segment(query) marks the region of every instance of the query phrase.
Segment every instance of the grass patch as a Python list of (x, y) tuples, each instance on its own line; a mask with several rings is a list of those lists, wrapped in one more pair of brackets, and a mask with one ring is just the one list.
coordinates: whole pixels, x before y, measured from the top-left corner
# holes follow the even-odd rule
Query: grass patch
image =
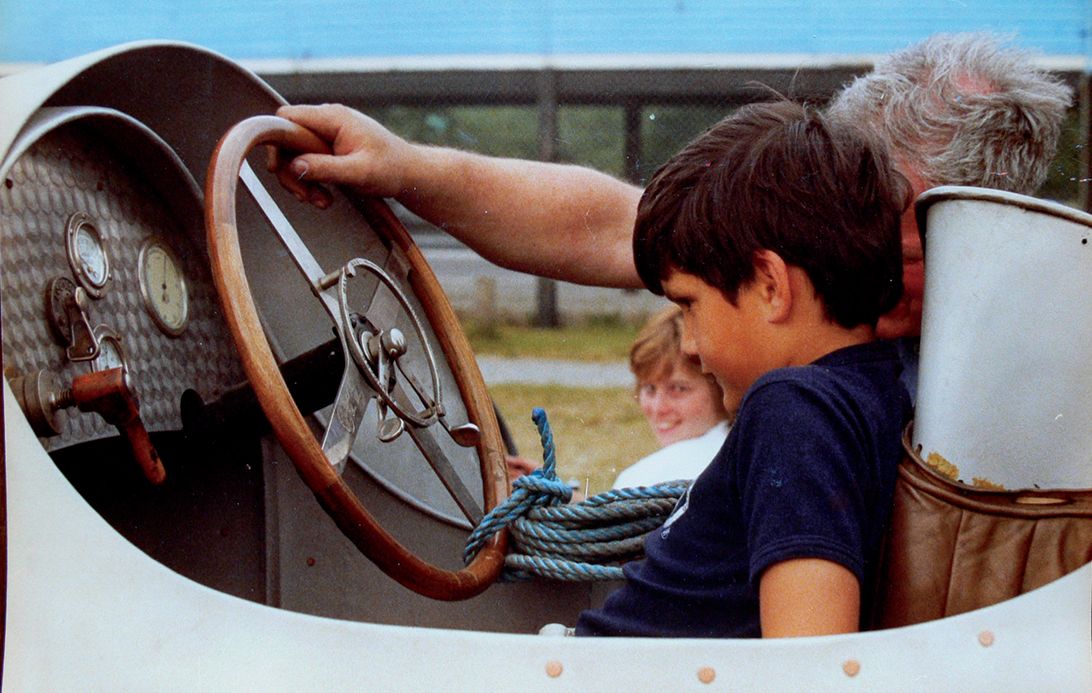
[(546, 409), (554, 436), (559, 476), (562, 480), (578, 479), (582, 490), (586, 487), (591, 494), (609, 490), (618, 472), (657, 449), (657, 444), (647, 423), (638, 408), (629, 388), (577, 388), (552, 385), (503, 384), (491, 386), (490, 391), (512, 434), (521, 455), (535, 461), (541, 461), (541, 446), (537, 430), (530, 419), (534, 406)]
[(607, 317), (588, 320), (580, 324), (553, 328), (543, 328), (526, 325), (500, 323), (487, 325), (465, 320), (465, 331), (475, 353), (508, 357), (536, 357), (598, 362), (623, 360), (627, 358), (629, 348), (639, 329), (639, 325), (630, 324), (618, 318)]

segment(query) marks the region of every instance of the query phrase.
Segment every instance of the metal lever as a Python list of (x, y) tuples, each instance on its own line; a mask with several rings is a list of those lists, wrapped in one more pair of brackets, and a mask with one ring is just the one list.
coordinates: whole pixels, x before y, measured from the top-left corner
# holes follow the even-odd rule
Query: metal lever
[(463, 447), (475, 447), (481, 441), (481, 433), (480, 429), (477, 425), (470, 422), (452, 427), (448, 426), (445, 418), (441, 417), (441, 422), (455, 443)]
[(97, 412), (109, 423), (115, 426), (126, 439), (146, 479), (152, 484), (161, 485), (166, 479), (165, 469), (141, 419), (137, 397), (130, 386), (129, 376), (124, 368), (119, 367), (90, 373), (78, 376), (74, 379), (70, 391), (73, 404), (83, 412)]
[(69, 321), (72, 331), (71, 343), (66, 350), (66, 354), (71, 361), (82, 361), (91, 360), (97, 357), (99, 353), (99, 347), (97, 339), (87, 317), (87, 310), (89, 306), (89, 301), (86, 291), (81, 287), (76, 287), (71, 301), (67, 303), (65, 307), (68, 312)]
[[(374, 366), (377, 381), (390, 395), (395, 387), (397, 371), (396, 365), (399, 358), (406, 353), (407, 348), (404, 334), (396, 327), (378, 334), (364, 333), (361, 339), (365, 354)], [(399, 437), (405, 430), (405, 422), (398, 416), (387, 418), (388, 407), (382, 396), (377, 403), (379, 422), (378, 440), (387, 444)]]
[(39, 371), (12, 381), (12, 388), (36, 433), (42, 436), (58, 435), (61, 431), (55, 414), (61, 409), (76, 407), (82, 412), (97, 412), (109, 423), (115, 426), (126, 439), (144, 475), (149, 482), (158, 485), (165, 481), (166, 473), (161, 460), (153, 445), (140, 417), (138, 400), (131, 387), (128, 374), (123, 367), (87, 373), (74, 378), (70, 387), (64, 389), (56, 375), (48, 371)]
[[(471, 422), (453, 426), (448, 423), (442, 403), (436, 401), (434, 405), (438, 415), (438, 420), (456, 444), (462, 447), (474, 447), (479, 444), (481, 437), (480, 427)], [(396, 363), (398, 370), (414, 392), (422, 401), (426, 401), (427, 396), (417, 378), (407, 370), (402, 368), (400, 363)]]
[(66, 348), (66, 355), (69, 360), (74, 362), (94, 360), (99, 354), (99, 344), (88, 317), (90, 302), (87, 292), (66, 277), (57, 277), (49, 283), (47, 290), (47, 315), (54, 331)]

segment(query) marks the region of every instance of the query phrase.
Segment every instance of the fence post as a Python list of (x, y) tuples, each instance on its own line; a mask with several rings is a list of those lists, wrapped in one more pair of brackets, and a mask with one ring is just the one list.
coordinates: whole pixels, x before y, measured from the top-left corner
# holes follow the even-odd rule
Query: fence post
[[(543, 68), (538, 75), (538, 102), (539, 124), (538, 134), (539, 160), (547, 162), (555, 162), (557, 158), (558, 118), (557, 89), (557, 74), (553, 69)], [(553, 280), (539, 276), (537, 280), (536, 300), (537, 304), (535, 324), (542, 327), (558, 327), (560, 322), (557, 298), (557, 283)]]
[(497, 302), (496, 279), (492, 277), (481, 276), (476, 279), (475, 286), (477, 318), (480, 322), (480, 329), (489, 337), (496, 336), (499, 322)]
[(639, 186), (641, 182), (641, 160), (642, 156), (641, 133), (641, 121), (642, 105), (640, 101), (635, 99), (629, 99), (625, 102), (624, 111), (624, 157), (623, 168), (628, 181)]

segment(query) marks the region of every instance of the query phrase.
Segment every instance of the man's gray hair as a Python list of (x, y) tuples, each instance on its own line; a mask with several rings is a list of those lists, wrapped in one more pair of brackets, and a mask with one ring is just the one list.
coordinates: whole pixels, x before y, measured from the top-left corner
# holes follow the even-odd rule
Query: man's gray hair
[(895, 159), (922, 177), (927, 185), (972, 185), (1033, 194), (1045, 180), (1072, 97), (1070, 88), (1032, 64), (1030, 53), (1004, 45), (998, 37), (987, 33), (939, 34), (879, 61), (872, 73), (858, 78), (837, 94), (830, 106), (831, 115), (864, 125), (887, 142)]

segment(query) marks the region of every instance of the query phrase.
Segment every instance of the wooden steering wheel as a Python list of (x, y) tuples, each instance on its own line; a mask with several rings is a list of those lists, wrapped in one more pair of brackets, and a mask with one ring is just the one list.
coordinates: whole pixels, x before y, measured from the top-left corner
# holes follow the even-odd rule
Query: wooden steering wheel
[[(360, 199), (358, 209), (395, 259), (384, 264), (364, 258), (353, 259), (333, 271), (323, 271), (245, 160), (256, 146), (271, 145), (299, 152), (329, 152), (327, 145), (312, 132), (275, 116), (256, 116), (238, 123), (222, 138), (211, 159), (206, 184), (206, 224), (213, 275), (224, 312), (252, 387), (277, 437), (302, 478), (343, 533), (384, 572), (409, 589), (434, 599), (455, 600), (475, 596), (495, 581), (504, 563), (505, 535), (497, 535), (463, 570), (443, 570), (414, 555), (378, 524), (342, 478), (345, 463), (369, 405), (375, 402), (382, 420), (378, 437), (383, 442), (408, 432), (459, 507), (473, 523), (507, 496), (508, 486), (499, 426), (469, 345), (433, 272), (401, 223), (380, 199)], [(236, 225), (236, 192), (240, 180), (261, 209), (332, 320), (343, 348), (345, 369), (321, 445), (289, 393), (260, 322), (243, 266)], [(419, 301), (447, 364), (459, 365), (451, 370), (470, 421), (455, 425), (446, 420), (435, 354), (405, 291), (407, 287)], [(482, 508), (456, 475), (443, 449), (452, 445), (477, 448), (483, 485)], [(351, 309), (346, 288), (350, 281), (363, 276), (376, 278), (371, 304), (362, 314)], [(425, 358), (431, 383), (413, 375), (404, 360)], [(392, 312), (412, 328), (409, 338), (393, 325)], [(391, 265), (406, 267), (402, 275), (389, 269)]]

